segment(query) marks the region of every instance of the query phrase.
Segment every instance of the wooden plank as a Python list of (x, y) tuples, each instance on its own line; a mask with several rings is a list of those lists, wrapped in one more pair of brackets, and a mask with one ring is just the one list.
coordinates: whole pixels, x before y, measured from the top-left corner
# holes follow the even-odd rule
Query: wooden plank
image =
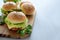
[[(15, 38), (25, 38), (29, 36), (27, 33), (24, 37), (19, 36), (21, 35), (19, 34), (18, 34), (12, 31), (9, 31), (5, 23), (4, 25), (0, 25), (0, 37), (4, 37)], [(27, 23), (30, 24), (33, 26), (35, 16), (35, 12), (32, 16), (27, 16), (29, 22)]]

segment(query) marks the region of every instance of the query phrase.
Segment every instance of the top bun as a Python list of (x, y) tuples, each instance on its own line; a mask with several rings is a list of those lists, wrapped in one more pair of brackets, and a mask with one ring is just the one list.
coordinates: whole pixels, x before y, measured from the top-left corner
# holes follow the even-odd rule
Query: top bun
[(32, 3), (30, 2), (24, 1), (26, 2), (21, 2), (20, 6), (22, 11), (27, 15), (33, 15), (33, 14), (35, 10), (35, 9)]
[(10, 22), (15, 23), (20, 23), (25, 21), (26, 19), (26, 15), (25, 17), (24, 13), (20, 12), (14, 12), (16, 11), (9, 13), (7, 17)]
[(12, 2), (6, 2), (5, 4), (4, 2), (3, 9), (6, 11), (10, 11), (14, 9), (16, 9), (16, 3)]

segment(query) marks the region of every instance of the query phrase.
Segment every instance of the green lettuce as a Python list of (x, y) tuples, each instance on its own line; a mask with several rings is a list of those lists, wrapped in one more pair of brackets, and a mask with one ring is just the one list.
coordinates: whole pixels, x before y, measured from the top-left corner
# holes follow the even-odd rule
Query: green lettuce
[(1, 8), (1, 12), (6, 15), (9, 15), (7, 14), (13, 11), (5, 11), (5, 10)]
[(28, 25), (25, 29), (21, 30), (19, 30), (16, 32), (22, 36), (24, 36), (26, 34), (30, 35), (32, 31), (32, 26), (30, 25)]
[[(22, 0), (11, 0), (16, 3), (16, 2), (20, 2)], [(10, 0), (3, 0), (4, 2), (5, 3), (9, 1)]]
[(5, 22), (8, 26), (8, 28), (13, 28), (13, 27), (17, 28), (21, 28), (24, 29), (27, 25), (28, 20), (26, 19), (24, 22), (20, 23), (11, 23), (6, 17)]

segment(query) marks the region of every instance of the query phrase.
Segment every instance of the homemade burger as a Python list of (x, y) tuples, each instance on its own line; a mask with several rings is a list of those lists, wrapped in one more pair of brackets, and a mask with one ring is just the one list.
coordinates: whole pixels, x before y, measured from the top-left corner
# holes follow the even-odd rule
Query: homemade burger
[(1, 10), (3, 14), (7, 14), (6, 15), (15, 9), (16, 9), (16, 4), (13, 2), (5, 2), (7, 3), (3, 3), (5, 4), (3, 5)]
[(24, 1), (26, 2), (21, 2), (20, 6), (22, 11), (27, 15), (33, 15), (33, 14), (35, 10), (34, 5), (33, 7), (32, 3), (28, 2)]
[(5, 23), (7, 24), (9, 30), (22, 30), (26, 28), (28, 24), (27, 25), (28, 21), (28, 20), (24, 14), (25, 13), (19, 12), (14, 12), (16, 11), (9, 13), (5, 19)]

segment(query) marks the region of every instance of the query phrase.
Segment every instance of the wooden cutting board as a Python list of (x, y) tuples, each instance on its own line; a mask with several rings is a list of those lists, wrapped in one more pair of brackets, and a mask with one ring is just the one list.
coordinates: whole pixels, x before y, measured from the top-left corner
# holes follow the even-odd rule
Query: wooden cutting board
[[(0, 25), (0, 37), (4, 37), (13, 38), (25, 38), (31, 36), (27, 34), (23, 37), (20, 36), (20, 34), (18, 34), (12, 31), (9, 31), (5, 23), (4, 25)], [(28, 20), (28, 24), (31, 24), (33, 29), (33, 25), (35, 17), (35, 13), (31, 16), (27, 16)]]

